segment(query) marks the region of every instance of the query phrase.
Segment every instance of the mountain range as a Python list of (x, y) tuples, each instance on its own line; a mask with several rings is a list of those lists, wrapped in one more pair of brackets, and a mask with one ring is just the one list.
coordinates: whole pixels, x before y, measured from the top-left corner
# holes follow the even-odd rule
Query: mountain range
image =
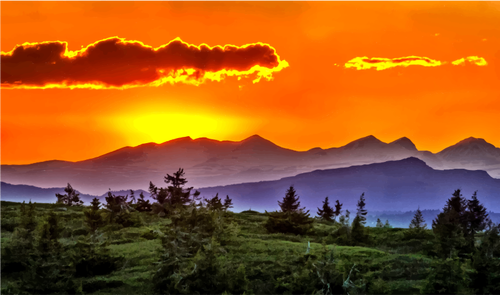
[(183, 167), (190, 185), (196, 187), (216, 186), (261, 181), (275, 180), (321, 169), (328, 169), (398, 160), (410, 157), (418, 158), (434, 169), (466, 169), (487, 171), (493, 178), (500, 178), (500, 149), (482, 139), (470, 137), (437, 153), (426, 151), (419, 151), (410, 139), (404, 137), (390, 143), (385, 143), (372, 136), (361, 138), (341, 147), (324, 149), (320, 148), (313, 148), (307, 151), (296, 151), (280, 147), (256, 134), (242, 141), (219, 141), (206, 138), (192, 139), (188, 137), (180, 138), (159, 144), (149, 143), (133, 147), (125, 147), (92, 159), (74, 162), (56, 160), (24, 165), (1, 165), (2, 181), (12, 184), (25, 184), (44, 188), (63, 187), (69, 182), (76, 189), (84, 193), (98, 195), (107, 190), (146, 189), (150, 181), (159, 186), (164, 185), (163, 179), (167, 172), (171, 174)]
[[(321, 207), (325, 197), (329, 196), (331, 206), (337, 200), (344, 204), (344, 209), (354, 210), (361, 194), (365, 193), (367, 209), (378, 211), (397, 210), (404, 211), (420, 209), (441, 209), (456, 189), (461, 189), (464, 197), (469, 198), (477, 190), (479, 200), (485, 205), (488, 210), (500, 212), (500, 179), (494, 179), (484, 171), (474, 171), (462, 169), (436, 170), (427, 165), (424, 161), (414, 157), (406, 159), (381, 163), (354, 166), (345, 168), (318, 170), (272, 181), (264, 181), (221, 186), (198, 188), (202, 197), (209, 198), (218, 194), (222, 199), (228, 194), (233, 200), (234, 206), (233, 210), (237, 212), (250, 209), (262, 212), (265, 210), (270, 211), (279, 209), (277, 201), (283, 198), (287, 189), (293, 184), (300, 198), (301, 206), (305, 206), (314, 216), (317, 207)], [(46, 189), (30, 187), (23, 185), (13, 185), (2, 182), (2, 199), (16, 201), (28, 200), (28, 196), (33, 196), (38, 192), (38, 196), (50, 202), (55, 202), (55, 194), (58, 190), (62, 192), (63, 188), (55, 189)], [(82, 195), (87, 204), (93, 196)], [(124, 195), (129, 191), (115, 192)], [(103, 202), (105, 193), (99, 197)], [(136, 191), (136, 197), (141, 191)], [(144, 192), (145, 197), (150, 195)]]
[(440, 170), (433, 169), (423, 161), (414, 157), (403, 160), (333, 169), (318, 170), (272, 181), (267, 181), (220, 186), (198, 189), (203, 196), (213, 196), (218, 193), (222, 197), (228, 195), (232, 198), (235, 205), (235, 210), (246, 210), (250, 209), (258, 211), (271, 210), (279, 210), (278, 202), (284, 197), (287, 190), (292, 184), (300, 197), (301, 205), (315, 213), (317, 208), (322, 206), (322, 201), (328, 196), (332, 207), (335, 200), (339, 200), (346, 208), (354, 209), (361, 194), (365, 193), (367, 209), (376, 211), (397, 210), (406, 211), (420, 209), (441, 209), (456, 189), (461, 189), (464, 197), (469, 199), (476, 190), (478, 198), (488, 209), (496, 212), (500, 211), (500, 179), (493, 178), (484, 171), (479, 170), (475, 171), (462, 169)]

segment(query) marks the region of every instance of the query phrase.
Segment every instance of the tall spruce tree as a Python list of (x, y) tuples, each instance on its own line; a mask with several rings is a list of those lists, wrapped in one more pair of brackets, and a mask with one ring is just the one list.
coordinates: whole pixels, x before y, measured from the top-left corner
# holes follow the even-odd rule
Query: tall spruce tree
[(342, 207), (344, 205), (340, 203), (339, 200), (336, 200), (334, 215), (334, 219), (335, 219), (339, 216), (340, 216), (342, 212)]
[(468, 201), (467, 207), (468, 211), (465, 216), (466, 222), (468, 226), (466, 234), (468, 238), (472, 241), (474, 241), (476, 233), (484, 230), (486, 227), (488, 220), (489, 220), (488, 215), (486, 212), (486, 208), (481, 204), (477, 198), (477, 191), (473, 193), (472, 199)]
[(226, 197), (224, 200), (223, 208), (225, 212), (226, 211), (230, 208), (233, 208), (232, 198), (231, 200), (227, 194)]
[[(463, 198), (460, 189), (457, 189), (448, 200), (442, 212), (433, 220), (432, 227), (438, 246), (437, 250), (439, 255), (444, 258), (449, 258), (453, 257), (454, 253), (461, 257), (471, 250), (466, 240), (467, 224), (466, 215), (467, 217), (467, 200)], [(466, 249), (468, 245), (470, 249)]]
[(384, 226), (385, 225), (381, 222), (380, 218), (377, 218), (377, 220), (376, 227), (379, 228), (383, 228)]
[(365, 208), (366, 204), (365, 202), (364, 193), (361, 194), (360, 199), (357, 204), (357, 213), (356, 217), (359, 217), (359, 222), (364, 225), (366, 224), (366, 219), (367, 211)]
[(335, 216), (335, 213), (333, 209), (329, 205), (328, 196), (327, 198), (326, 196), (325, 201), (323, 201), (323, 205), (322, 209), (318, 208), (318, 212), (317, 213), (320, 218), (326, 221), (330, 221), (334, 220), (331, 218)]
[(280, 207), (282, 212), (289, 213), (296, 212), (300, 210), (299, 208), (300, 204), (299, 200), (299, 196), (297, 196), (296, 192), (293, 186), (289, 186), (291, 187), (287, 190), (285, 197), (284, 197), (282, 202), (278, 201)]
[(426, 229), (427, 224), (424, 223), (425, 221), (422, 214), (421, 210), (418, 208), (409, 226), (410, 229), (422, 230)]
[(101, 203), (100, 203), (99, 199), (95, 198), (91, 201), (91, 205), (88, 209), (84, 210), (84, 220), (86, 224), (90, 229), (92, 233), (94, 232), (100, 227), (104, 226), (105, 222), (102, 216), (99, 211)]
[(276, 212), (266, 212), (268, 219), (265, 224), (265, 228), (271, 233), (275, 233), (279, 232), (284, 233), (290, 233), (303, 235), (307, 233), (312, 227), (313, 220), (309, 216), (309, 210), (305, 211), (305, 208), (299, 208), (300, 204), (299, 199), (293, 186), (290, 186), (286, 193), (285, 197), (283, 198), (283, 202), (278, 201), (282, 211)]
[(200, 195), (199, 191), (195, 191), (192, 195), (191, 192), (193, 187), (184, 188), (184, 185), (188, 182), (184, 175), (185, 174), (183, 169), (179, 167), (179, 170), (171, 175), (167, 174), (164, 178), (165, 183), (168, 185), (167, 190), (168, 194), (170, 198), (170, 204), (175, 206), (176, 205), (186, 205), (191, 202), (190, 198), (193, 194), (193, 202), (195, 200), (194, 198)]

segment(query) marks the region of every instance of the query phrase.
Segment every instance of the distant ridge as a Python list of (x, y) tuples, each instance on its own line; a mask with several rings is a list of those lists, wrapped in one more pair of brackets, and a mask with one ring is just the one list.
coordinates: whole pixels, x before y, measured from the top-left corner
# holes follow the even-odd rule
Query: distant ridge
[(333, 169), (318, 170), (276, 180), (203, 188), (199, 189), (204, 196), (211, 196), (217, 194), (231, 196), (236, 207), (242, 210), (249, 208), (260, 211), (279, 209), (277, 201), (283, 197), (286, 190), (290, 185), (294, 185), (300, 198), (301, 204), (312, 210), (321, 205), (321, 201), (328, 195), (332, 201), (339, 199), (349, 210), (354, 209), (361, 193), (365, 193), (368, 210), (385, 211), (389, 210), (400, 211), (416, 210), (419, 206), (422, 209), (441, 209), (447, 200), (456, 189), (461, 189), (464, 196), (469, 198), (474, 191), (478, 191), (478, 198), (488, 209), (496, 212), (500, 212), (500, 199), (498, 195), (500, 188), (500, 179), (494, 179), (484, 171), (472, 171), (463, 169), (443, 170), (436, 170), (430, 167), (423, 161), (414, 157), (401, 160)]
[(500, 149), (482, 139), (470, 137), (436, 154), (426, 151), (419, 151), (409, 138), (403, 137), (389, 143), (385, 143), (371, 135), (350, 142), (344, 146), (326, 149), (314, 148), (307, 151), (296, 151), (284, 148), (258, 135), (253, 135), (241, 141), (221, 141), (205, 138), (183, 137), (161, 143), (148, 143), (133, 147), (125, 147), (88, 160), (73, 162), (55, 160), (25, 165), (2, 165), (2, 181), (14, 184), (26, 184), (44, 188), (55, 187), (64, 187), (68, 182), (84, 193), (97, 195), (111, 187), (119, 190), (131, 187), (146, 189), (151, 181), (156, 184), (162, 183), (164, 175), (183, 168), (191, 186), (202, 187), (261, 181), (275, 180), (319, 169), (329, 169), (399, 160), (411, 157), (418, 158), (434, 169), (462, 169), (487, 171), (492, 177), (500, 178)]

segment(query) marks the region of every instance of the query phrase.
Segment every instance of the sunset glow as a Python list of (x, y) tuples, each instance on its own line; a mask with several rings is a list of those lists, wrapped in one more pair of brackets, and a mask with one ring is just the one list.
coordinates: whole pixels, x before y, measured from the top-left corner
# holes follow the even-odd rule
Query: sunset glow
[(373, 135), (387, 143), (405, 136), (411, 139), (419, 150), (439, 151), (470, 136), (483, 139), (499, 147), (500, 82), (500, 2), (211, 2), (43, 2), (1, 2), (1, 164), (25, 164), (56, 159), (74, 161), (92, 158), (126, 146), (133, 146), (152, 141), (159, 143), (185, 136), (238, 141), (257, 134), (283, 147), (303, 151), (316, 147), (327, 148), (341, 146), (364, 136)]

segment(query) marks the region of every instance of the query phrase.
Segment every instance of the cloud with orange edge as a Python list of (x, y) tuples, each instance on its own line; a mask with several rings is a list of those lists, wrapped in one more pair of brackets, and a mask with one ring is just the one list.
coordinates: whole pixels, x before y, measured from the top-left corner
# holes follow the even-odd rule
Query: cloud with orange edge
[(252, 77), (255, 84), (263, 78), (273, 80), (273, 74), (289, 66), (288, 62), (282, 60), (273, 47), (268, 44), (260, 42), (240, 46), (230, 45), (209, 47), (207, 44), (195, 45), (187, 43), (178, 38), (156, 48), (146, 45), (139, 41), (129, 41), (115, 36), (95, 42), (78, 51), (68, 51), (68, 42), (56, 41), (49, 41), (37, 43), (25, 43), (17, 46), (9, 52), (1, 52), (1, 88), (43, 89), (48, 88), (65, 88), (124, 89), (143, 86), (158, 86), (168, 83), (184, 83), (198, 85), (206, 81), (222, 81), (226, 76)]
[[(359, 70), (371, 69), (373, 68), (378, 71), (396, 67), (400, 66), (405, 67), (417, 65), (421, 66), (430, 67), (436, 67), (441, 66), (447, 64), (447, 62), (443, 62), (425, 57), (413, 56), (407, 56), (409, 57), (393, 58), (379, 58), (357, 57), (352, 59), (345, 63), (344, 68), (353, 68)], [(486, 66), (487, 64), (486, 60), (483, 58), (475, 56), (470, 56), (452, 62), (452, 65), (456, 65), (465, 64), (466, 61), (472, 64), (479, 66)]]

